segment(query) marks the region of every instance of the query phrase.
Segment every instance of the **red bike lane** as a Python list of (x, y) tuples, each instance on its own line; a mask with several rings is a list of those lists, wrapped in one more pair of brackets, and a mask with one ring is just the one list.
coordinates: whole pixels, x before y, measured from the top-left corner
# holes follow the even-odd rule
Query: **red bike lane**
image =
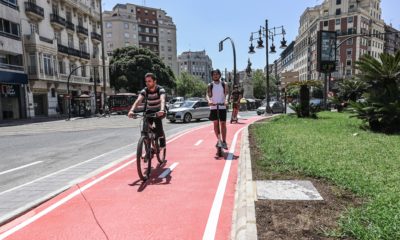
[[(70, 189), (4, 226), (0, 227), (0, 239), (155, 239), (230, 239), (231, 224), (237, 174), (238, 158), (240, 151), (241, 130), (260, 117), (255, 117), (247, 120), (241, 120), (239, 124), (228, 124), (228, 135), (227, 140), (230, 149), (226, 153), (224, 158), (216, 158), (216, 138), (211, 124), (188, 131), (169, 140), (167, 146), (167, 163), (164, 167), (154, 169), (150, 180), (142, 183), (137, 175), (135, 158), (133, 156), (125, 161), (75, 186)], [(168, 168), (173, 168), (171, 173), (162, 178)]]

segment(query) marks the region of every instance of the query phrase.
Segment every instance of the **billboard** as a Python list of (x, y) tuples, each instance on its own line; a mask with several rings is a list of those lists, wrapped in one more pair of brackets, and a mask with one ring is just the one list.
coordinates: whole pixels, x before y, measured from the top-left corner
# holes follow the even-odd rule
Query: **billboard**
[(336, 55), (337, 37), (337, 33), (333, 31), (319, 31), (318, 33), (317, 44), (317, 68), (319, 72), (327, 73), (334, 72), (336, 67)]

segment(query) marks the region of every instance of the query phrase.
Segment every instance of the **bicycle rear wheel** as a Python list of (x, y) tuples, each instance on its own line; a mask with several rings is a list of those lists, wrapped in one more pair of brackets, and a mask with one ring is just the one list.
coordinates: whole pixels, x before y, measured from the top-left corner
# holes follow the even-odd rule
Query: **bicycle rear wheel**
[(151, 168), (151, 158), (150, 160), (151, 155), (150, 151), (151, 151), (150, 143), (150, 139), (148, 137), (142, 136), (141, 137), (138, 142), (137, 149), (137, 154), (136, 152), (137, 158), (136, 160), (137, 164), (137, 169), (140, 179), (144, 181), (148, 179), (150, 174)]

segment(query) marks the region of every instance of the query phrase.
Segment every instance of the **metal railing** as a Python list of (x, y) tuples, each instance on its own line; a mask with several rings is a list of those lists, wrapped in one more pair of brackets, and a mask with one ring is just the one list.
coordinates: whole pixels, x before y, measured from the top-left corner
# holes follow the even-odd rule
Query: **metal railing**
[(101, 42), (102, 40), (102, 36), (96, 32), (91, 32), (91, 38), (97, 40)]
[(40, 17), (44, 18), (44, 9), (41, 7), (40, 7), (32, 2), (25, 2), (25, 11), (27, 12), (31, 12), (36, 14), (37, 15), (42, 16)]
[(66, 25), (66, 20), (58, 15), (56, 14), (50, 14), (50, 19), (51, 23), (56, 23), (61, 25), (64, 26)]
[(75, 31), (75, 26), (72, 22), (68, 21), (66, 21), (66, 28), (71, 30), (74, 31)]
[(78, 33), (88, 36), (88, 29), (83, 27), (83, 26), (78, 25), (77, 28), (77, 33)]

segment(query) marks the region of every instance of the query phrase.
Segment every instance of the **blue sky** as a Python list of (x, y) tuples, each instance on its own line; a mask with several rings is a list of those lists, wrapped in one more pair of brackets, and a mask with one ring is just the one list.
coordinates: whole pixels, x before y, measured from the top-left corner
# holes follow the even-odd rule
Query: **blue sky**
[[(265, 19), (269, 20), (269, 27), (279, 26), (283, 25), (287, 34), (285, 38), (289, 42), (295, 39), (298, 33), (299, 22), (299, 18), (306, 8), (319, 4), (323, 0), (209, 0), (198, 0), (194, 1), (184, 0), (146, 0), (146, 6), (165, 10), (172, 18), (177, 27), (177, 49), (178, 55), (184, 51), (190, 50), (195, 51), (205, 50), (212, 60), (214, 68), (227, 69), (233, 69), (233, 64), (232, 49), (228, 41), (224, 42), (224, 51), (218, 52), (218, 42), (229, 36), (234, 40), (236, 49), (237, 63), (237, 70), (243, 70), (247, 65), (247, 61), (249, 57), (252, 63), (252, 68), (262, 68), (266, 65), (265, 56), (265, 49), (256, 49), (256, 53), (251, 55), (248, 52), (250, 33), (258, 30), (261, 25), (265, 26)], [(400, 14), (397, 13), (400, 6), (400, 0), (382, 0), (381, 5), (383, 18), (387, 23), (391, 22), (395, 28), (400, 29)], [(122, 1), (114, 0), (103, 1), (103, 10), (110, 10), (118, 3), (131, 3), (139, 5), (143, 5), (143, 0)], [(277, 54), (269, 54), (269, 60), (270, 63), (279, 56), (280, 49)], [(281, 44), (279, 35), (275, 41), (275, 45)]]

